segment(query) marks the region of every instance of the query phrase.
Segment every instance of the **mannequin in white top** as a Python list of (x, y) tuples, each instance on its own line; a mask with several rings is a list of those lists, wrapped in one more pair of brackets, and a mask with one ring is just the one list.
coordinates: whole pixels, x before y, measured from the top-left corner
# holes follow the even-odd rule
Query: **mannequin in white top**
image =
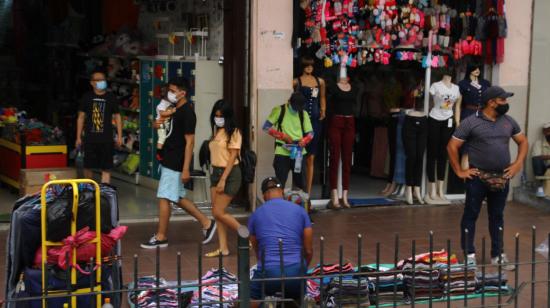
[(432, 84), (430, 88), (430, 95), (432, 99), (433, 105), (428, 118), (427, 166), (426, 170), (429, 183), (428, 188), (428, 192), (425, 197), (425, 201), (429, 204), (448, 204), (449, 202), (445, 196), (444, 178), (447, 167), (447, 155), (446, 146), (451, 136), (456, 124), (454, 120), (454, 107), (461, 102), (461, 94), (458, 86), (452, 83), (452, 77), (450, 71), (444, 71), (443, 76), (441, 80)]

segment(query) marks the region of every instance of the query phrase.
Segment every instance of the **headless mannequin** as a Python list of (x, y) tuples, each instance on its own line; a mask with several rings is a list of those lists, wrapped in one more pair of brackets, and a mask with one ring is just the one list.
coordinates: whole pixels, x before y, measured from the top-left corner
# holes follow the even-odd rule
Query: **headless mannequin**
[[(318, 84), (316, 78), (313, 74), (313, 65), (304, 65), (303, 68), (302, 75), (298, 77), (300, 81), (302, 87), (317, 88)], [(316, 153), (307, 153), (306, 160), (306, 193), (311, 196), (311, 192), (314, 172), (314, 165), (315, 157)], [(322, 120), (325, 118), (326, 108), (326, 83), (322, 78), (318, 78), (319, 82), (319, 90), (320, 116), (318, 120)], [(293, 89), (297, 89), (299, 85), (298, 79), (293, 79)], [(313, 123), (316, 119), (311, 119)], [(314, 136), (318, 138), (320, 136)]]
[[(426, 203), (431, 204), (450, 204), (449, 200), (445, 196), (445, 189), (444, 180), (441, 179), (443, 175), (438, 174), (439, 178), (434, 181), (430, 181), (428, 184), (428, 191), (425, 197)], [(449, 89), (456, 87), (458, 90), (458, 87), (452, 83), (452, 76), (445, 74), (441, 80), (442, 84)], [(447, 102), (452, 103), (450, 104), (460, 105), (461, 99), (460, 93), (458, 91), (458, 96), (454, 102), (452, 98), (447, 98)], [(455, 111), (453, 115), (447, 121), (453, 121), (452, 118), (456, 123), (457, 115), (458, 113), (458, 119), (460, 119), (460, 113)], [(449, 122), (449, 128), (451, 128), (452, 122)], [(448, 140), (441, 141), (446, 144)], [(435, 94), (431, 93), (433, 99)], [(434, 110), (435, 108), (438, 106), (434, 106)], [(442, 172), (439, 169), (438, 172)], [(452, 109), (452, 105), (450, 108)], [(439, 160), (442, 158), (438, 158)]]
[[(400, 107), (398, 108), (394, 107), (389, 109), (390, 114), (394, 117), (396, 113), (400, 113), (402, 110), (406, 111), (407, 109), (415, 106), (416, 99), (420, 97), (423, 92), (423, 86), (422, 81), (419, 85), (414, 75), (410, 75), (408, 81), (409, 88), (405, 92), (400, 103)], [(394, 168), (390, 168), (390, 173), (393, 169), (394, 173), (390, 175), (391, 182), (388, 182), (385, 187), (380, 193), (382, 195), (386, 197), (390, 196), (397, 197), (403, 196), (405, 191), (405, 187), (401, 183), (397, 183), (395, 179), (395, 173), (397, 161), (397, 155), (396, 158), (393, 163), (394, 163)], [(401, 141), (396, 141), (397, 144)]]
[[(406, 202), (411, 205), (414, 203), (413, 197), (417, 199), (420, 204), (425, 204), (421, 195), (420, 182), (421, 175), (417, 172), (422, 172), (421, 168), (417, 171), (408, 167), (407, 168), (407, 179), (408, 178), (404, 193)], [(414, 91), (413, 95), (417, 98), (414, 108), (406, 110), (406, 120), (412, 120), (419, 123), (422, 122), (426, 124), (427, 117), (423, 109), (423, 103), (419, 103), (423, 100), (423, 94), (424, 90), (422, 80), (421, 82)], [(416, 138), (424, 138), (424, 143), (421, 149), (417, 149), (416, 154), (418, 160), (416, 164), (420, 164), (423, 159), (426, 145), (425, 143), (426, 131), (424, 131), (424, 135), (416, 135)], [(416, 140), (409, 140), (409, 137), (405, 135), (406, 125), (403, 128), (403, 136), (404, 142), (412, 142), (418, 146), (423, 143)], [(417, 177), (417, 180), (411, 181), (408, 179)], [(405, 143), (405, 149), (407, 149), (407, 145)], [(412, 163), (408, 162), (406, 163), (409, 165)], [(416, 163), (413, 159), (413, 164)], [(426, 126), (423, 127), (427, 130)], [(410, 157), (406, 158), (410, 160)], [(408, 174), (412, 172), (413, 174)]]
[[(413, 194), (420, 204), (424, 204), (423, 198), (422, 198), (420, 186), (413, 186), (407, 185), (405, 189), (405, 199), (408, 204), (412, 205), (414, 201), (413, 200)], [(427, 116), (424, 112), (412, 109), (413, 110), (407, 110), (406, 112), (407, 116), (418, 118), (424, 118)]]
[[(338, 193), (338, 189), (331, 189), (331, 209), (340, 209), (342, 206), (346, 208), (350, 208), (351, 207), (348, 200), (348, 195), (349, 191), (344, 188), (342, 195), (342, 205), (340, 205)], [(352, 87), (346, 75), (341, 73), (340, 77), (338, 79), (337, 86), (340, 90), (344, 92), (348, 92), (352, 91)], [(341, 163), (345, 163), (345, 161), (342, 157)], [(331, 165), (331, 168), (339, 167)], [(345, 176), (343, 171), (342, 176)], [(332, 102), (335, 103), (337, 102)]]
[[(380, 193), (382, 195), (386, 197), (394, 193), (396, 190), (397, 185), (395, 181), (391, 181), (393, 182), (388, 182), (385, 187)], [(399, 108), (392, 108), (388, 111), (390, 111), (390, 114), (392, 114), (400, 112), (402, 110)], [(392, 177), (393, 177), (393, 175), (389, 175)]]

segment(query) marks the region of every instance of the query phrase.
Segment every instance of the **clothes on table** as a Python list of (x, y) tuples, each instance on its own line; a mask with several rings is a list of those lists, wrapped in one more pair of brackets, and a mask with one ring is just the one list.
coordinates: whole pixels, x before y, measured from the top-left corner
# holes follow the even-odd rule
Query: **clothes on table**
[[(322, 267), (323, 271), (323, 275), (334, 274), (340, 273), (340, 271), (343, 273), (347, 273), (354, 272), (354, 268), (352, 264), (348, 262), (349, 263), (346, 263), (342, 264), (341, 269), (339, 264), (329, 264), (325, 265)], [(321, 271), (321, 266), (318, 264), (312, 269), (308, 271), (309, 274), (313, 276), (320, 275)]]
[(508, 279), (506, 273), (501, 273), (499, 278), (499, 273), (486, 273), (484, 277), (483, 277), (482, 273), (477, 273), (476, 280), (476, 293), (496, 292), (500, 292), (506, 294), (510, 292), (511, 288), (507, 285)]
[[(432, 268), (436, 268), (439, 266), (446, 266), (447, 264), (448, 254), (446, 250), (443, 249), (439, 251), (428, 252), (415, 255), (415, 268), (423, 267), (424, 269), (429, 268), (429, 264), (432, 263)], [(407, 259), (399, 261), (396, 268), (403, 269), (408, 269), (412, 268), (413, 261), (412, 257)], [(450, 260), (451, 265), (459, 263), (455, 255), (451, 255)]]
[(476, 288), (476, 274), (475, 267), (470, 266), (465, 268), (465, 264), (457, 264), (450, 267), (440, 269), (441, 273), (441, 282), (445, 291), (445, 293), (452, 296), (456, 295), (460, 295), (469, 294), (475, 292)]
[(422, 300), (431, 298), (434, 299), (444, 296), (444, 289), (440, 280), (440, 268), (446, 268), (448, 263), (453, 264), (459, 263), (454, 255), (449, 256), (446, 250), (435, 251), (419, 254), (414, 257), (414, 263), (412, 257), (408, 259), (398, 262), (398, 267), (404, 270), (403, 275), (406, 289), (405, 292), (405, 298), (408, 300)]
[[(201, 279), (202, 286), (200, 290), (195, 291), (191, 302), (191, 306), (200, 305), (203, 307), (229, 308), (234, 306), (234, 301), (238, 300), (238, 290), (237, 277), (233, 274), (229, 272), (224, 268), (218, 269), (212, 268)], [(214, 304), (208, 302), (218, 302), (223, 301), (223, 305), (218, 303)], [(200, 301), (199, 297), (199, 292), (201, 292), (202, 298)], [(221, 301), (220, 299), (220, 293), (221, 294)]]
[(361, 303), (361, 305), (370, 304), (369, 293), (369, 280), (365, 278), (342, 277), (342, 279), (334, 277), (327, 287), (325, 306), (330, 307), (341, 307), (341, 305)]
[(404, 292), (405, 289), (403, 279), (403, 273), (395, 273), (395, 269), (392, 269), (384, 267), (379, 267), (378, 270), (372, 266), (362, 266), (360, 269), (361, 272), (381, 272), (392, 271), (389, 273), (384, 273), (368, 277), (371, 283), (370, 296), (371, 303), (375, 304), (376, 302), (380, 303), (388, 303), (399, 302), (403, 300)]
[[(157, 300), (160, 307), (179, 307), (178, 294), (177, 288), (173, 288), (178, 284), (174, 282), (168, 282), (163, 278), (159, 278), (159, 288), (167, 288), (160, 290), (147, 290), (136, 293), (130, 291), (128, 295), (130, 303), (131, 304), (138, 308), (157, 307)], [(155, 276), (145, 276), (139, 278), (135, 287), (138, 289), (153, 288), (157, 288), (157, 280)], [(180, 288), (180, 300), (183, 308), (184, 307), (188, 306), (193, 295), (193, 291), (188, 288)], [(196, 284), (196, 281), (182, 281), (180, 285), (189, 285)]]
[[(320, 296), (321, 294), (321, 279), (317, 278), (307, 279), (306, 286), (306, 298), (314, 301), (318, 303), (322, 300)], [(350, 263), (346, 263), (341, 265), (341, 268), (339, 264), (327, 264), (322, 267), (323, 271), (323, 275), (337, 274), (341, 273), (346, 274), (355, 272), (354, 266)], [(317, 264), (316, 266), (308, 270), (307, 273), (310, 276), (316, 276), (321, 275), (321, 265)], [(327, 285), (328, 287), (334, 278), (327, 277), (322, 280), (322, 285), (324, 290), (325, 298), (327, 293)]]

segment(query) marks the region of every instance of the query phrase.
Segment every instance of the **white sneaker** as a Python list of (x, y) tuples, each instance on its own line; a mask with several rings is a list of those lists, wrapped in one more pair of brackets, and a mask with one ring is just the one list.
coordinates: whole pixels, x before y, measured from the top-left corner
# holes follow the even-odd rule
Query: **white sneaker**
[[(516, 266), (515, 265), (510, 263), (506, 255), (507, 254), (502, 253), (501, 256), (501, 265), (504, 270), (510, 271), (514, 271), (516, 268)], [(498, 256), (491, 259), (491, 264), (497, 266), (499, 265), (499, 258)]]
[(467, 256), (466, 265), (471, 266), (475, 266), (477, 265), (476, 261), (476, 257), (475, 253), (471, 253), (473, 254), (468, 254)]
[(545, 193), (543, 187), (541, 186), (539, 187), (538, 188), (536, 193), (536, 197), (542, 198), (545, 197)]

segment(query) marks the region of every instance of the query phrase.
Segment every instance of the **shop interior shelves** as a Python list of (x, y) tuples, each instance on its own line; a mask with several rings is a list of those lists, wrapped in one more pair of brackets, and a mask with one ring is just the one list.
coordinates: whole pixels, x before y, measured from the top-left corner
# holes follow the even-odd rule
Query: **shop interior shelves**
[(134, 109), (123, 107), (119, 107), (120, 110), (126, 112), (136, 113), (140, 113), (140, 110), (138, 109)]

